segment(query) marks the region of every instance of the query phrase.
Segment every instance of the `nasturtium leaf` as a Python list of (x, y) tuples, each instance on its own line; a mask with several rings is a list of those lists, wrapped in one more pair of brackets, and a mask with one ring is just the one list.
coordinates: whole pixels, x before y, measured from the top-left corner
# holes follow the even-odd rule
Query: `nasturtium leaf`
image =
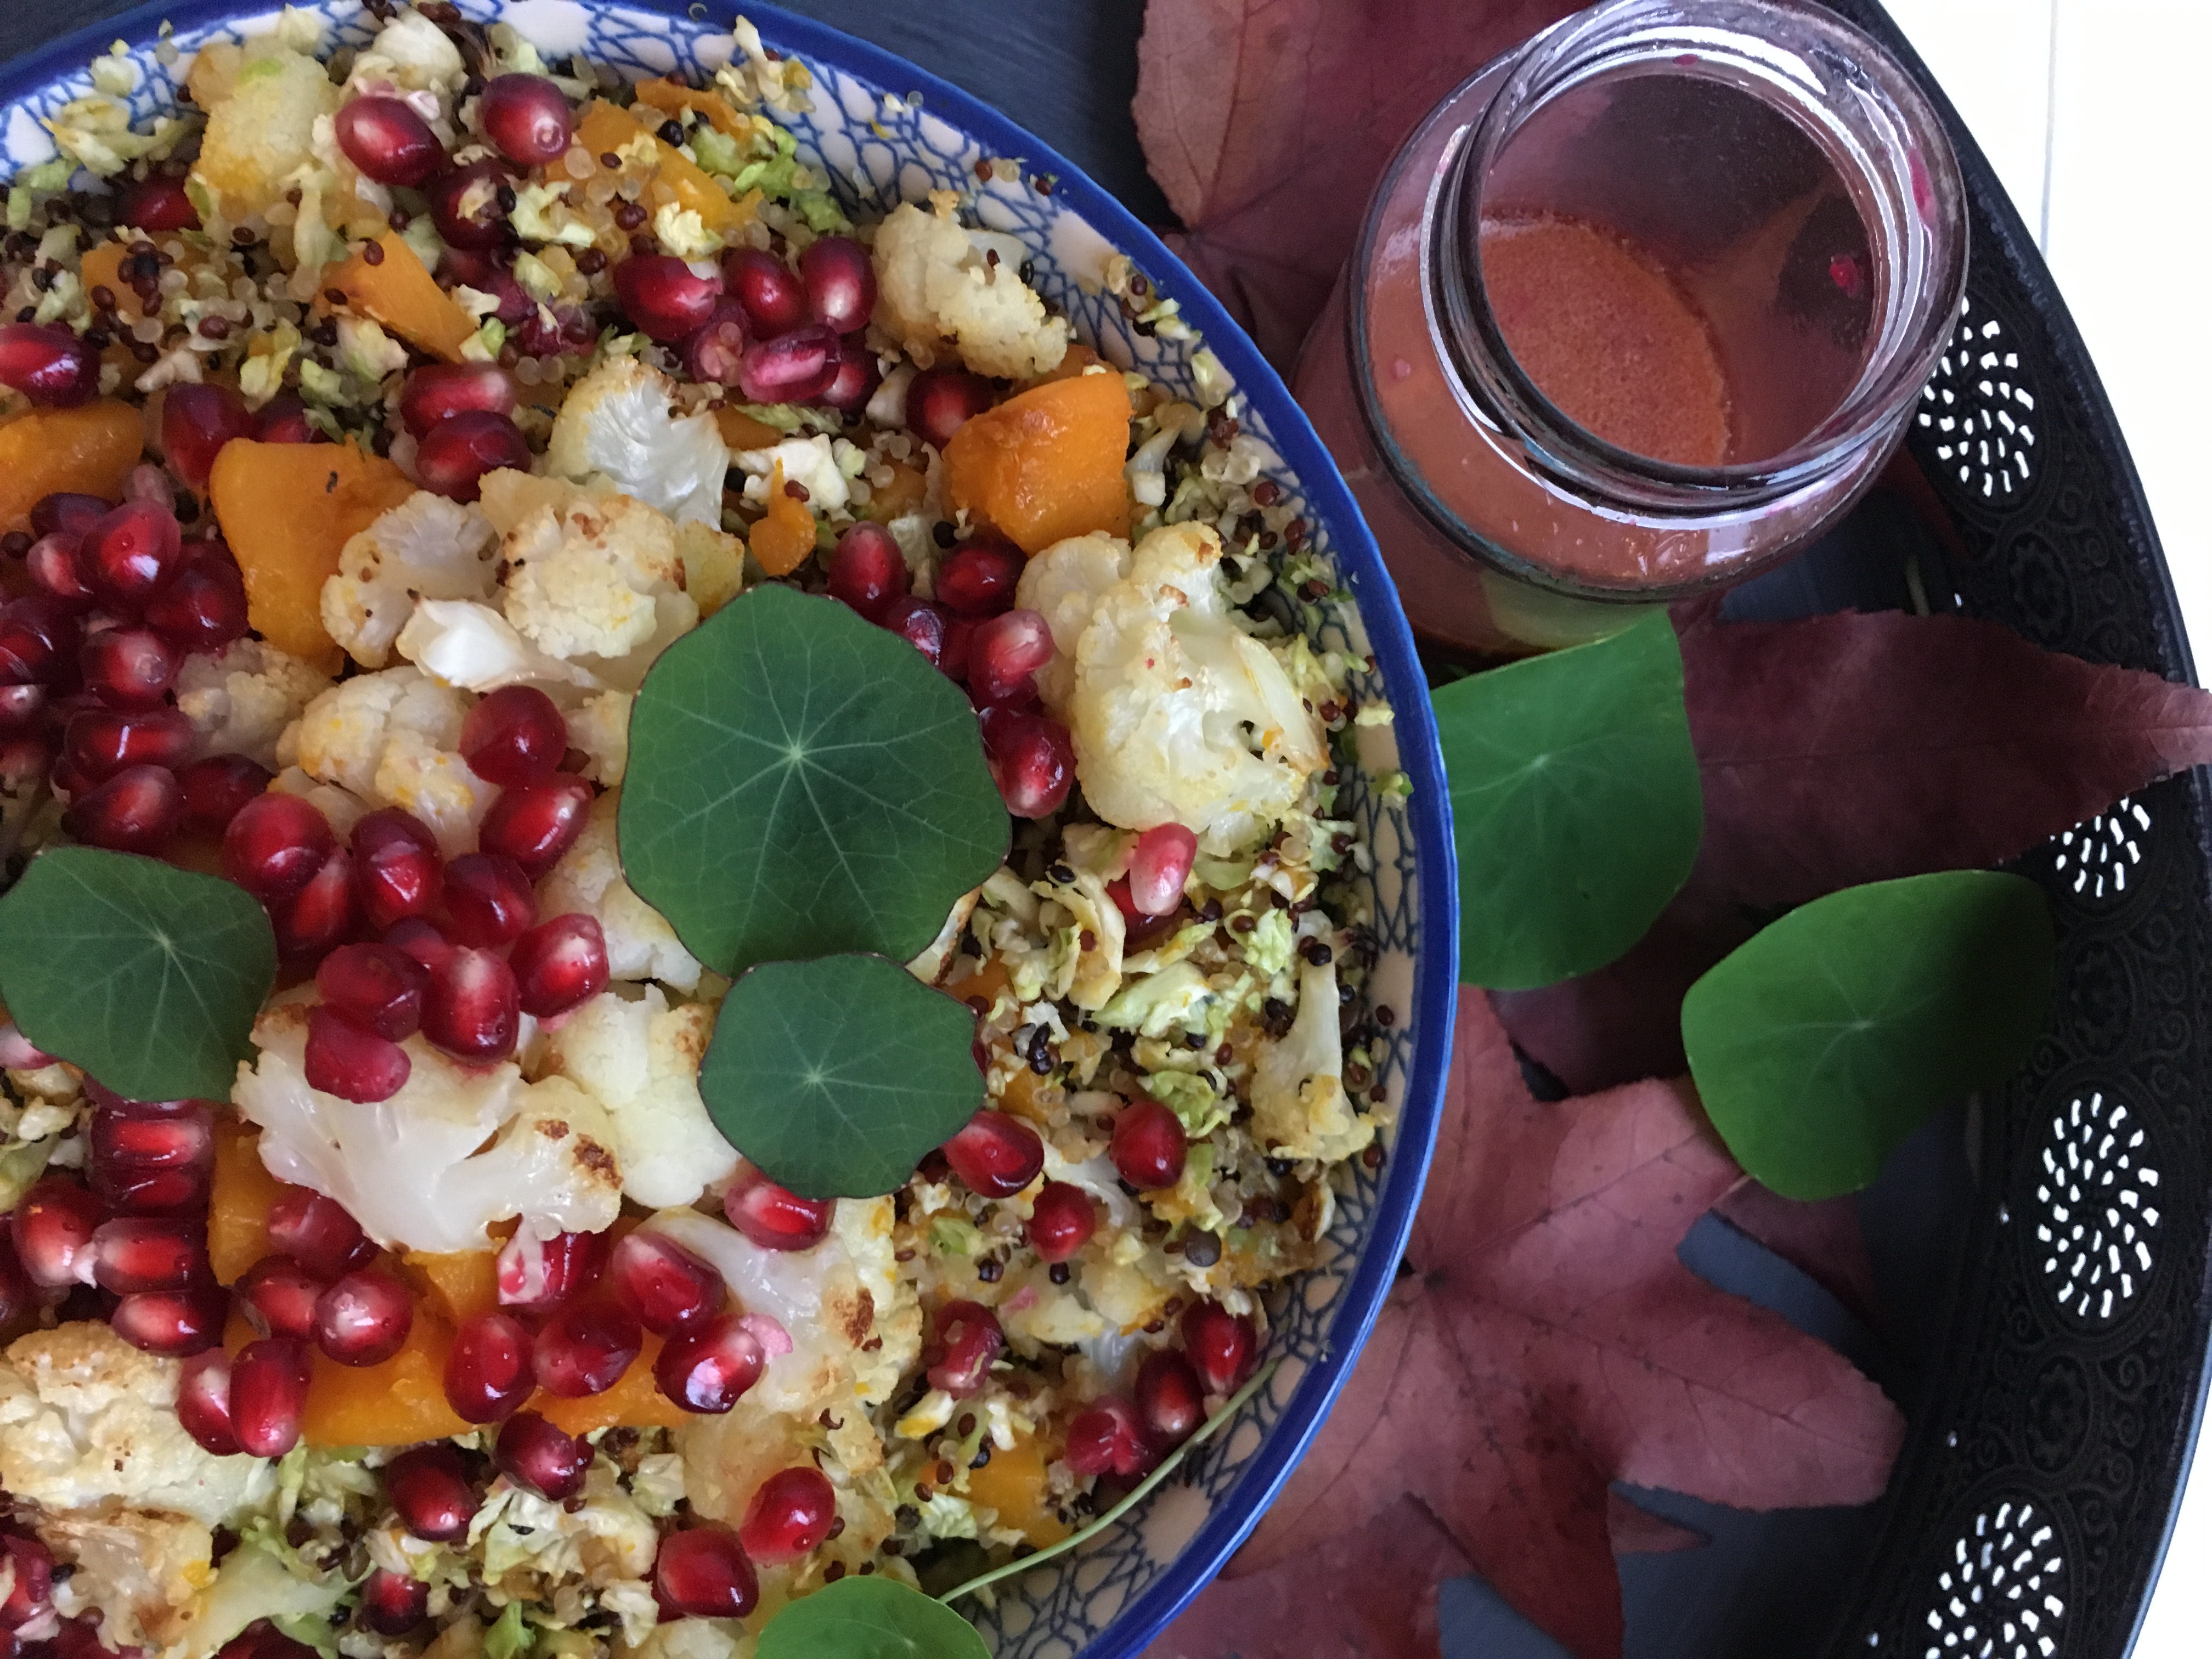
[(1687, 993), (1681, 1016), (1684, 1046), (1704, 1109), (1740, 1165), (1768, 1187), (1790, 1199), (1820, 1200), (1859, 1189), (1872, 1182), (1885, 1158), (1933, 1109), (2002, 1080), (2026, 1059), (2048, 1009), (2054, 978), (2054, 934), (2042, 890), (2017, 875), (1952, 871), (1855, 887), (1809, 902), (1767, 927), (1707, 972)]
[(667, 649), (647, 675), (634, 708), (617, 829), (624, 873), (635, 890), (668, 919), (687, 947), (708, 965), (734, 974), (757, 962), (871, 951), (906, 961), (932, 943), (956, 902), (997, 869), (1008, 842), (1009, 818), (986, 763), (975, 713), (963, 692), (900, 636), (869, 623), (841, 603), (769, 584), (744, 595)]
[(740, 976), (723, 1000), (700, 1076), (701, 1096), (721, 1134), (774, 1181), (808, 1198), (876, 1196), (893, 1191), (909, 1178), (922, 1157), (956, 1133), (983, 1103), (984, 1088), (972, 1052), (975, 1025), (972, 1011), (880, 956), (843, 955), (758, 965)]
[(954, 1610), (903, 1582), (880, 1576), (850, 1576), (788, 1603), (770, 1620), (759, 1636), (756, 1659), (989, 1659), (989, 1650), (975, 1627)]
[(1681, 658), (1668, 618), (1657, 612), (1610, 638), (1476, 674), (1439, 689), (1432, 695), (1452, 802), (1461, 895), (1461, 979), (1497, 990), (1541, 987), (1603, 967), (1632, 946), (1691, 873), (1703, 822), (1698, 775), (1685, 712)]
[(38, 1048), (77, 1065), (120, 1095), (137, 1099), (228, 1098), (239, 1061), (252, 1058), (251, 1029), (274, 978), (277, 955), (271, 926), (260, 905), (236, 884), (141, 856), (66, 846), (41, 854), (0, 902), (0, 998), (23, 1034)]

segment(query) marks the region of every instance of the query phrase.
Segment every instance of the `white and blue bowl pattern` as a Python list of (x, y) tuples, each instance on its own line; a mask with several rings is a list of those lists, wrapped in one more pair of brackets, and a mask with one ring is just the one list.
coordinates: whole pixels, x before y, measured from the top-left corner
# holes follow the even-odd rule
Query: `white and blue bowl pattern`
[[(1361, 728), (1363, 770), (1351, 781), (1350, 805), (1375, 851), (1373, 915), (1381, 954), (1374, 996), (1398, 1015), (1380, 1039), (1378, 1079), (1399, 1116), (1382, 1170), (1357, 1171), (1353, 1190), (1337, 1205), (1324, 1265), (1297, 1283), (1278, 1313), (1270, 1352), (1285, 1361), (1237, 1423), (1121, 1528), (1008, 1584), (981, 1624), (1000, 1659), (1066, 1659), (1136, 1654), (1209, 1578), (1246, 1534), (1310, 1439), (1344, 1379), (1395, 1275), (1433, 1142), (1448, 1058), (1455, 977), (1456, 937), (1449, 805), (1426, 690), (1406, 623), (1374, 544), (1328, 455), (1277, 376), (1194, 276), (1121, 205), (1045, 146), (964, 93), (884, 52), (810, 21), (746, 6), (769, 48), (804, 60), (814, 75), (811, 110), (794, 122), (803, 158), (823, 169), (856, 217), (946, 189), (968, 196), (981, 224), (1018, 236), (1032, 252), (1035, 286), (1104, 355), (1188, 396), (1198, 340), (1166, 340), (1135, 330), (1100, 282), (1108, 257), (1126, 252), (1224, 365), (1248, 403), (1240, 424), (1273, 452), (1270, 470), (1355, 601), (1333, 610), (1326, 642), (1374, 653), (1377, 672), (1358, 678), (1361, 702), (1386, 696), (1396, 712), (1395, 726)], [(118, 39), (128, 44), (139, 73), (133, 108), (141, 119), (169, 108), (196, 47), (268, 28), (276, 12), (228, 0), (180, 0), (141, 9), (0, 69), (0, 179), (53, 155), (40, 118), (91, 89), (88, 63)], [(713, 71), (730, 53), (729, 0), (706, 6), (580, 3), (580, 0), (460, 0), (465, 13), (515, 24), (550, 58), (577, 52), (631, 76)], [(368, 33), (360, 0), (313, 0), (339, 40)], [(1389, 799), (1372, 781), (1401, 769), (1412, 781), (1408, 799)], [(980, 180), (979, 161), (1014, 159), (1014, 179)], [(175, 52), (159, 51), (165, 21)]]

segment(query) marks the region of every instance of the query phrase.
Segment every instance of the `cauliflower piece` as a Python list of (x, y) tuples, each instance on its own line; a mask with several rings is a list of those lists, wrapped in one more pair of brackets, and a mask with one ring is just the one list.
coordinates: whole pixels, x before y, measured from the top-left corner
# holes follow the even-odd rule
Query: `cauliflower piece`
[(1092, 532), (1054, 544), (1028, 563), (1018, 590), (1018, 602), (1044, 617), (1054, 642), (1055, 654), (1036, 678), (1041, 696), (1055, 708), (1063, 704), (1073, 690), (1076, 649), (1103, 592), (1129, 576), (1133, 555), (1127, 543), (1106, 532)]
[(576, 481), (603, 475), (620, 490), (676, 520), (720, 528), (724, 480), (731, 461), (714, 416), (707, 411), (678, 419), (672, 411), (672, 383), (664, 373), (631, 356), (610, 356), (570, 389), (552, 428), (545, 460), (551, 471)]
[(466, 75), (466, 67), (458, 48), (440, 27), (410, 7), (398, 13), (357, 55), (349, 85), (363, 93), (380, 82), (407, 92), (448, 89)]
[(175, 684), (178, 707), (196, 729), (193, 758), (220, 753), (240, 753), (275, 770), (280, 738), (314, 698), (331, 688), (331, 678), (309, 664), (257, 639), (240, 638), (216, 657), (196, 653), (184, 658)]
[(487, 476), (482, 498), (485, 514), (503, 534), (502, 556), (508, 568), (501, 601), (507, 619), (532, 645), (556, 658), (624, 659), (654, 641), (664, 623), (656, 596), (680, 601), (684, 568), (672, 520), (653, 507), (630, 497), (502, 470)]
[(411, 666), (355, 677), (319, 695), (310, 703), (288, 741), (301, 769), (316, 781), (337, 785), (376, 806), (396, 805), (412, 812), (433, 830), (447, 858), (473, 848), (476, 830), (497, 791), (474, 774), (456, 750), (470, 699)]
[(623, 875), (617, 841), (619, 790), (609, 790), (596, 801), (583, 833), (539, 887), (540, 915), (550, 916), (574, 912), (590, 915), (599, 921), (606, 939), (611, 976), (617, 980), (657, 980), (679, 992), (690, 993), (697, 988), (702, 966), (680, 943), (672, 926), (631, 889)]
[(95, 1512), (40, 1516), (33, 1522), (38, 1534), (60, 1559), (75, 1566), (65, 1587), (57, 1586), (75, 1609), (100, 1616), (101, 1638), (113, 1650), (127, 1646), (166, 1645), (185, 1629), (184, 1609), (216, 1577), (212, 1563), (212, 1534), (207, 1523), (190, 1516), (125, 1509)]
[(807, 504), (817, 514), (844, 511), (850, 502), (849, 482), (840, 469), (830, 437), (817, 435), (789, 439), (764, 448), (736, 452), (734, 461), (748, 476), (744, 493), (749, 499), (764, 501), (775, 467), (780, 464), (786, 483), (797, 483), (808, 490)]
[[(1326, 736), (1274, 653), (1237, 627), (1217, 575), (1222, 544), (1212, 527), (1185, 522), (1150, 532), (1131, 554), (1127, 574), (1102, 586), (1092, 585), (1120, 565), (1097, 537), (1058, 543), (1028, 562), (1018, 589), (1018, 604), (1042, 611), (1054, 628), (1056, 655), (1073, 659), (1067, 670), (1040, 676), (1040, 694), (1072, 732), (1079, 778), (1089, 804), (1109, 823), (1139, 830), (1176, 821), (1197, 830), (1204, 851), (1224, 856), (1255, 840), (1296, 806), (1310, 775), (1327, 763)], [(1079, 591), (1089, 592), (1090, 617), (1077, 633)]]
[(1373, 1121), (1355, 1113), (1341, 1081), (1342, 1060), (1335, 967), (1332, 962), (1317, 967), (1307, 963), (1301, 965), (1298, 1012), (1289, 1032), (1282, 1038), (1262, 1046), (1251, 1085), (1251, 1135), (1273, 1157), (1337, 1162), (1356, 1156), (1375, 1139)]
[[(283, 197), (290, 174), (314, 165), (313, 130), (316, 118), (336, 115), (341, 94), (319, 61), (268, 35), (246, 41), (222, 98), (205, 106), (209, 117), (192, 176), (200, 185), (219, 194), (226, 216), (237, 218), (264, 211)], [(202, 83), (196, 73), (193, 82), (196, 95)]]
[(577, 1009), (544, 1036), (539, 1073), (567, 1077), (598, 1101), (609, 1112), (626, 1196), (654, 1208), (690, 1204), (736, 1168), (738, 1154), (715, 1127), (698, 1092), (698, 1073), (714, 1024), (714, 1010), (701, 1003), (684, 1003), (672, 1009), (659, 988), (649, 986), (635, 1000), (606, 991)]
[(228, 1523), (265, 1501), (276, 1487), (273, 1463), (246, 1456), (218, 1457), (206, 1452), (185, 1432), (174, 1414), (180, 1364), (133, 1348), (103, 1322), (68, 1323), (21, 1337), (10, 1346), (0, 1367), (0, 1485), (14, 1498), (60, 1514), (118, 1504), (191, 1517), (207, 1528)]
[[(295, 795), (310, 802), (323, 812), (338, 842), (344, 842), (359, 820), (370, 810), (367, 802), (337, 786), (318, 781), (295, 764), (286, 764), (269, 786), (270, 791)], [(287, 732), (287, 738), (295, 735), (296, 726)]]
[(489, 596), (495, 582), (496, 535), (480, 510), (428, 490), (420, 490), (348, 540), (340, 554), (338, 572), (325, 580), (320, 597), (321, 619), (335, 641), (362, 666), (382, 669), (418, 598), (441, 600), (482, 599)]
[(933, 213), (912, 204), (901, 204), (878, 226), (873, 254), (880, 295), (874, 319), (901, 343), (910, 360), (924, 369), (953, 357), (977, 374), (1010, 379), (1029, 378), (1056, 368), (1067, 350), (1068, 328), (1064, 319), (1048, 317), (1042, 299), (1018, 277), (1018, 264), (990, 261), (955, 218), (955, 197), (944, 191), (933, 198)]
[(570, 744), (590, 757), (584, 775), (610, 788), (620, 783), (627, 769), (628, 728), (635, 693), (614, 690), (587, 698), (581, 706), (567, 715)]
[(418, 1035), (405, 1040), (412, 1071), (402, 1088), (386, 1101), (366, 1107), (309, 1087), (302, 1070), (309, 1004), (294, 1001), (267, 1008), (255, 1025), (258, 1064), (241, 1066), (232, 1097), (243, 1115), (262, 1127), (262, 1161), (277, 1178), (312, 1188), (342, 1202), (372, 1237), (388, 1249), (445, 1252), (486, 1249), (490, 1224), (516, 1216), (539, 1233), (604, 1231), (620, 1212), (621, 1170), (611, 1148), (617, 1139), (605, 1109), (565, 1078), (526, 1084), (517, 1064), (465, 1067), (441, 1054)]
[(400, 655), (445, 684), (482, 694), (515, 683), (596, 687), (599, 679), (588, 671), (556, 660), (525, 641), (511, 623), (490, 605), (471, 599), (425, 599), (415, 604), (395, 642)]

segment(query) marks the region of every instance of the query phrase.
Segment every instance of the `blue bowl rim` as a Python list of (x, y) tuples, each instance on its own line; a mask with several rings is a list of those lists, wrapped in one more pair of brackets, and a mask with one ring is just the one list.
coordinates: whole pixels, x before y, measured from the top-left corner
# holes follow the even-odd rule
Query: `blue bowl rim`
[[(1325, 1354), (1313, 1362), (1233, 1489), (1233, 1502), (1218, 1506), (1163, 1574), (1120, 1612), (1087, 1650), (1091, 1659), (1138, 1654), (1204, 1588), (1252, 1529), (1316, 1435), (1351, 1371), (1395, 1280), (1419, 1203), (1440, 1121), (1457, 1000), (1457, 890), (1450, 804), (1437, 732), (1409, 624), (1375, 541), (1335, 464), (1283, 380), (1211, 291), (1154, 232), (1073, 163), (974, 95), (887, 50), (779, 7), (742, 0), (736, 6), (777, 49), (846, 70), (884, 89), (921, 93), (927, 106), (998, 155), (1024, 159), (1032, 173), (1054, 175), (1054, 191), (1117, 250), (1130, 256), (1214, 351), (1242, 393), (1266, 407), (1273, 442), (1322, 520), (1392, 698), (1400, 765), (1413, 786), (1408, 808), (1417, 861), (1416, 1050), (1392, 1146), (1392, 1176), (1376, 1199), (1370, 1238), (1342, 1293)], [(276, 9), (255, 0), (155, 0), (63, 37), (0, 68), (0, 106), (88, 65), (115, 40), (151, 46), (165, 21), (181, 33)], [(621, 4), (694, 25), (685, 0), (620, 0)]]

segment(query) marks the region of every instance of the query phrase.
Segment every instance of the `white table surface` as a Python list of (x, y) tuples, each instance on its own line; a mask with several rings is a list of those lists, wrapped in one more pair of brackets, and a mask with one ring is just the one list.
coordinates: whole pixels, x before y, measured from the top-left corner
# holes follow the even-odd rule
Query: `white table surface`
[[(2212, 337), (2203, 312), (2212, 294), (2210, 208), (2212, 126), (2203, 116), (2203, 66), (2212, 58), (2212, 6), (2203, 0), (1885, 0), (1984, 149), (2042, 249), (2100, 371), (2148, 495), (2203, 677), (2212, 672), (2212, 526), (2191, 492), (2206, 479), (2197, 392), (2212, 378)], [(2203, 1449), (2136, 1651), (2136, 1659), (2200, 1659), (2212, 1650), (2212, 1455)]]

